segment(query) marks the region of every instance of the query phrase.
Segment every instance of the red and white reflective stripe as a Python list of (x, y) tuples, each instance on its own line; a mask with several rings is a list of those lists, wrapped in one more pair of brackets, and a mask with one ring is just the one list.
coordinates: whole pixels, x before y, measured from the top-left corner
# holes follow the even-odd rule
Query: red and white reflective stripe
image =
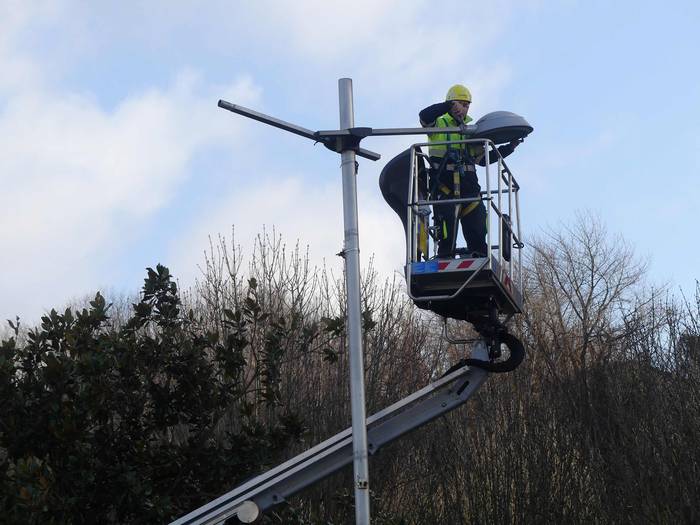
[(463, 270), (467, 269), (473, 265), (475, 259), (471, 259), (463, 260), (458, 259), (456, 260), (446, 261), (442, 261), (438, 262), (438, 271), (450, 271)]
[(512, 281), (510, 277), (505, 270), (506, 269), (501, 269), (501, 272), (500, 279), (506, 289), (512, 293), (513, 291), (513, 285)]

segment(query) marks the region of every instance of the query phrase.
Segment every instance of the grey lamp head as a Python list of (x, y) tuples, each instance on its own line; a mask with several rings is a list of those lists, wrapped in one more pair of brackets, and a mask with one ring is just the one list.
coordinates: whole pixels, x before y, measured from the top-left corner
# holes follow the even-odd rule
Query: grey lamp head
[(476, 131), (472, 138), (484, 138), (492, 140), (496, 144), (500, 144), (524, 138), (533, 131), (533, 127), (522, 117), (514, 113), (506, 111), (494, 111), (483, 116), (475, 122)]

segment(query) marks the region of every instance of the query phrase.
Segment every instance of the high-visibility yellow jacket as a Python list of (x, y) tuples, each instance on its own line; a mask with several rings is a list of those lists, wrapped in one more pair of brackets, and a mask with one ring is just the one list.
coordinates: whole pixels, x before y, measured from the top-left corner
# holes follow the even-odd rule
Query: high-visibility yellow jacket
[[(419, 116), (421, 126), (426, 127), (458, 127), (459, 123), (449, 112), (450, 106), (450, 102), (441, 102), (429, 106), (420, 111)], [(473, 143), (467, 146), (468, 154), (464, 160), (483, 166), (485, 165), (485, 154), (483, 146), (479, 143)], [(461, 134), (446, 134), (441, 134), (429, 135), (428, 139), (429, 143), (451, 140), (460, 140), (464, 138)], [(439, 158), (444, 157), (447, 147), (446, 145), (434, 145), (429, 147), (429, 152), (430, 156)], [(505, 144), (497, 147), (502, 157), (506, 157), (512, 153), (514, 147), (510, 144)], [(491, 154), (489, 159), (491, 163), (495, 162), (499, 156)], [(465, 116), (462, 122), (466, 124), (472, 121), (471, 117)], [(464, 149), (464, 145), (459, 148), (459, 145), (450, 145), (451, 148), (455, 148)]]
[[(429, 135), (429, 156), (443, 158), (448, 149), (455, 149), (460, 151), (464, 151), (471, 145), (465, 144), (453, 144), (449, 145), (441, 144), (433, 144), (439, 142), (461, 140), (465, 138), (460, 133), (441, 133), (439, 134), (433, 134)], [(435, 127), (442, 128), (459, 127), (460, 123), (448, 112), (438, 117), (435, 121)], [(463, 120), (463, 124), (467, 124), (473, 120), (467, 114)], [(470, 153), (473, 154), (472, 148), (469, 148)]]

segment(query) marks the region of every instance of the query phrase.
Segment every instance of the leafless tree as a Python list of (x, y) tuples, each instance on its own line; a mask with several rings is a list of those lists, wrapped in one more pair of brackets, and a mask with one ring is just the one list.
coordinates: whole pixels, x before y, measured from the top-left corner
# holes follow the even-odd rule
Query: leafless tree
[[(700, 458), (693, 444), (700, 439), (700, 401), (697, 349), (700, 304), (673, 300), (664, 290), (644, 288), (645, 266), (622, 239), (609, 235), (597, 218), (581, 214), (574, 223), (548, 232), (535, 241), (526, 268), (527, 313), (512, 326), (527, 345), (528, 359), (515, 373), (490, 378), (472, 403), (386, 448), (371, 461), (373, 510), (377, 523), (620, 523), (644, 521), (697, 522), (700, 483), (696, 474)], [(287, 248), (278, 236), (261, 235), (246, 272), (239, 249), (221, 239), (208, 253), (204, 274), (192, 296), (192, 302), (205, 317), (208, 310), (240, 307), (251, 293), (250, 278), (255, 279), (255, 300), (268, 315), (250, 333), (249, 366), (256, 366), (277, 327), (283, 326), (284, 338), (274, 340), (282, 350), (279, 393), (286, 405), (303, 412), (308, 431), (305, 440), (289, 450), (289, 456), (350, 425), (344, 285), (342, 278), (309, 266), (303, 250)], [(415, 308), (406, 296), (403, 282), (380, 280), (370, 266), (362, 274), (362, 312), (368, 408), (371, 413), (425, 385), (469, 349), (444, 342), (440, 319)], [(352, 523), (351, 476), (348, 469), (304, 493), (269, 522)]]

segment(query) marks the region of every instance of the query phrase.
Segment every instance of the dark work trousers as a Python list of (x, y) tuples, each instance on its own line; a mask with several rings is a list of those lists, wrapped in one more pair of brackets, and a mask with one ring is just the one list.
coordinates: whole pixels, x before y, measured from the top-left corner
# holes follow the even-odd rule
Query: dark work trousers
[[(457, 214), (467, 246), (467, 251), (487, 254), (487, 246), (485, 241), (486, 233), (486, 210), (482, 200), (477, 206), (464, 216), (464, 210), (470, 207), (470, 203), (456, 204), (434, 205), (433, 209), (436, 223), (438, 227), (438, 257), (449, 257), (454, 256), (452, 249), (456, 235), (455, 226), (455, 212)], [(460, 198), (466, 198), (479, 197), (481, 189), (476, 174), (472, 172), (466, 172), (460, 179)], [(454, 199), (453, 180), (453, 172), (444, 170), (434, 196), (439, 200)], [(444, 190), (449, 188), (449, 194)]]

